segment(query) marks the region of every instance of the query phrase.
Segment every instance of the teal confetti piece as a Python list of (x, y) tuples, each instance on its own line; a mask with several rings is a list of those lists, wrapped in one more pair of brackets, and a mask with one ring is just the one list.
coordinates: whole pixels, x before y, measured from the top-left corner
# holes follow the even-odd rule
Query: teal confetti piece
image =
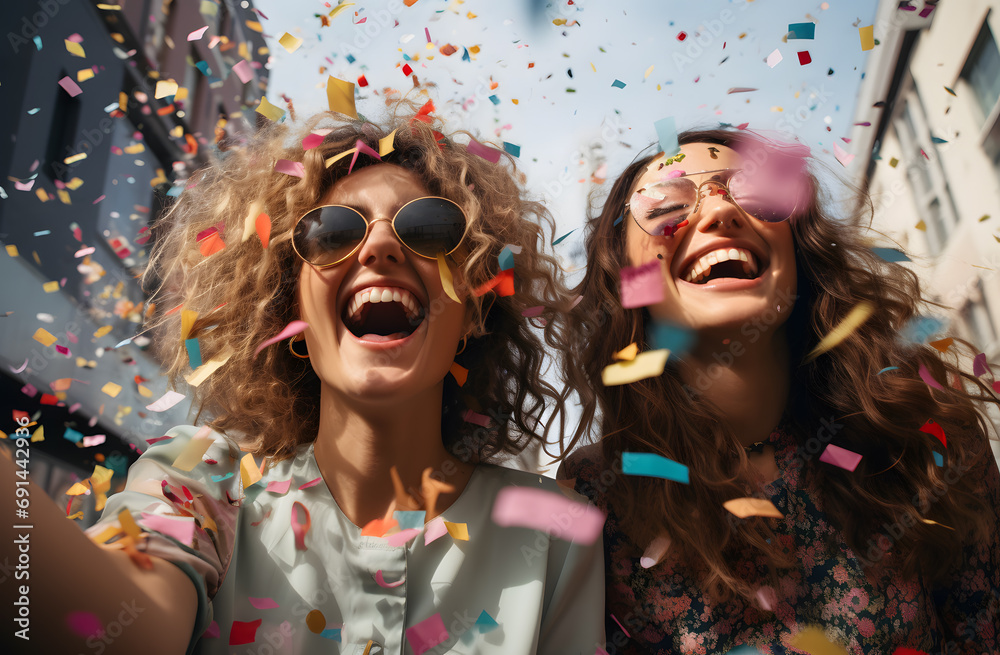
[(948, 141), (940, 138), (932, 136), (931, 139), (933, 143), (939, 144), (943, 144), (948, 143)]
[(63, 437), (68, 440), (74, 443), (78, 443), (82, 441), (84, 435), (80, 432), (71, 428), (67, 427), (65, 430)]
[(891, 367), (886, 367), (880, 370), (877, 375), (881, 375), (882, 373), (894, 370), (898, 370), (900, 368), (896, 366), (889, 366)]
[[(350, 54), (349, 54), (345, 56), (348, 62), (348, 63), (353, 64), (356, 60), (354, 56)], [(339, 636), (338, 639), (339, 641)]]
[(519, 158), (521, 149), (519, 145), (511, 144), (513, 143), (503, 142), (504, 150), (513, 156)]
[(490, 101), (495, 105), (499, 105), (500, 104), (500, 100), (495, 94), (490, 96), (489, 97)]
[(872, 248), (873, 252), (885, 261), (889, 263), (907, 261), (912, 261), (903, 251), (892, 248)]
[(473, 625), (479, 630), (480, 633), (487, 633), (499, 627), (498, 622), (484, 610), (483, 610)]
[(323, 638), (339, 642), (341, 641), (341, 628), (330, 628), (324, 630), (319, 636)]
[(796, 39), (805, 40), (807, 39), (815, 39), (815, 23), (809, 22), (805, 22), (801, 23), (793, 23), (788, 25), (788, 40)]
[(624, 217), (624, 213), (618, 217), (615, 221), (613, 225), (616, 226), (620, 224), (623, 221)]
[(673, 324), (653, 321), (647, 330), (647, 337), (653, 349), (669, 349), (673, 358), (687, 352), (694, 343), (695, 339), (695, 334), (692, 330)]
[(42, 41), (41, 37), (37, 35), (33, 37), (33, 40), (36, 46), (37, 50), (37, 51), (41, 51), (43, 46), (42, 45)]
[(396, 510), (393, 515), (401, 530), (410, 529), (421, 529), (424, 525), (426, 511), (400, 511)]
[(932, 452), (935, 463), (938, 467), (943, 467), (944, 463), (944, 459), (942, 454), (936, 451)]
[(33, 115), (40, 111), (40, 107), (37, 107), (27, 111), (28, 116), (29, 115)]
[(231, 471), (224, 475), (211, 475), (212, 481), (217, 483), (233, 477), (234, 473), (235, 472)]
[(680, 150), (674, 117), (666, 117), (655, 122), (654, 124), (658, 137), (660, 150), (665, 153), (667, 157), (677, 154)]
[(39, 236), (43, 236), (51, 234), (51, 230), (45, 230), (37, 231), (33, 233), (33, 236), (37, 237)]
[(661, 478), (689, 484), (689, 472), (686, 466), (662, 456), (652, 453), (644, 453), (622, 452), (622, 468), (624, 474)]
[(925, 343), (930, 337), (943, 331), (947, 324), (944, 320), (929, 316), (916, 315), (907, 321), (900, 334), (905, 340), (915, 343)]
[(464, 61), (470, 61), (471, 63), (471, 58), (469, 52), (467, 48), (463, 48), (464, 51), (462, 59)]
[(192, 369), (196, 369), (202, 365), (202, 359), (200, 351), (200, 345), (197, 338), (190, 338), (185, 340), (185, 345), (187, 349), (189, 357), (189, 363)]
[(510, 270), (514, 268), (514, 254), (509, 246), (505, 246), (501, 251), (498, 257), (499, 264), (501, 270)]
[(615, 79), (613, 83), (612, 82), (612, 87), (621, 88), (625, 88), (626, 84), (626, 83), (622, 82), (621, 80)]
[(574, 232), (577, 230), (575, 229), (561, 236), (554, 241), (553, 242), (553, 246), (557, 245), (563, 241), (568, 237)]
[(121, 341), (117, 344), (115, 345), (113, 349), (117, 349), (132, 342), (132, 338), (130, 337)]
[(174, 186), (168, 190), (166, 195), (170, 197), (176, 197), (180, 196), (183, 190), (183, 186)]

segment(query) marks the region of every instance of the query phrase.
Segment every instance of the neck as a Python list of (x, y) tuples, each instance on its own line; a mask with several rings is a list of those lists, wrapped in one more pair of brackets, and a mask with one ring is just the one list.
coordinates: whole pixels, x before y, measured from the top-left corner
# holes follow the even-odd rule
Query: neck
[(755, 344), (741, 343), (740, 339), (730, 337), (730, 344), (721, 343), (724, 338), (701, 335), (697, 347), (684, 357), (680, 370), (683, 381), (721, 410), (725, 422), (744, 446), (766, 440), (783, 415), (788, 399), (790, 378), (788, 345), (783, 326), (769, 337), (762, 338)]
[[(442, 385), (414, 397), (369, 404), (345, 397), (325, 385), (321, 391), (319, 428), (314, 449), (316, 460), (327, 486), (343, 512), (354, 524), (362, 527), (370, 521), (390, 515), (391, 510), (427, 510), (427, 521), (441, 513), (460, 495), (475, 466), (460, 461), (446, 451), (442, 441), (441, 425)], [(392, 469), (396, 471), (398, 483), (394, 485)]]

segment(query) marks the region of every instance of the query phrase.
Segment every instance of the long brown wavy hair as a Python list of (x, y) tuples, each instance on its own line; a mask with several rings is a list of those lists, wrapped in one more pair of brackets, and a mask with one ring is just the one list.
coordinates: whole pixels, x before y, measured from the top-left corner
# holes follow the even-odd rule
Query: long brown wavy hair
[[(935, 580), (959, 559), (963, 540), (985, 536), (992, 526), (971, 474), (945, 481), (946, 473), (992, 460), (982, 404), (1000, 402), (982, 381), (960, 369), (954, 346), (948, 359), (928, 345), (899, 338), (900, 330), (916, 316), (922, 298), (915, 273), (877, 256), (863, 238), (863, 211), (847, 219), (833, 219), (825, 209), (832, 205), (812, 173), (809, 208), (792, 219), (799, 295), (785, 326), (791, 355), (791, 394), (784, 420), (801, 445), (825, 420), (843, 425), (829, 442), (864, 455), (855, 472), (818, 463), (820, 449), (805, 456), (804, 479), (820, 491), (824, 508), (856, 553), (862, 553), (884, 524), (912, 525), (892, 548), (905, 576), (921, 573)], [(597, 425), (604, 462), (620, 473), (622, 451), (654, 452), (687, 465), (691, 477), (688, 485), (645, 477), (615, 475), (606, 492), (625, 534), (640, 551), (657, 535), (668, 533), (677, 556), (701, 572), (705, 592), (723, 600), (735, 595), (753, 599), (758, 581), (747, 580), (738, 563), (754, 552), (765, 553), (772, 572), (792, 563), (779, 549), (768, 518), (733, 519), (722, 506), (725, 500), (755, 494), (761, 481), (717, 408), (683, 382), (676, 367), (668, 366), (662, 375), (627, 385), (604, 387), (600, 375), (615, 351), (636, 340), (641, 350), (650, 349), (645, 330), (651, 317), (646, 309), (622, 309), (618, 272), (627, 265), (624, 225), (616, 225), (639, 177), (656, 155), (635, 160), (614, 183), (600, 213), (589, 218), (586, 239), (587, 271), (576, 291), (583, 299), (567, 317), (566, 392), (579, 394), (582, 412), (581, 426), (561, 446), (565, 454)], [(844, 342), (810, 362), (804, 356), (861, 301), (871, 302), (877, 311)], [(757, 146), (756, 137), (734, 129), (681, 132), (679, 142)], [(946, 467), (936, 467), (931, 448), (937, 441), (919, 430), (928, 418), (940, 424), (947, 434)], [(917, 375), (921, 364), (945, 387), (934, 391)], [(891, 365), (900, 370), (878, 376), (880, 370)]]
[[(286, 343), (273, 344), (254, 357), (256, 347), (297, 318), (295, 291), (302, 262), (292, 249), (291, 234), (297, 218), (318, 205), (335, 182), (349, 173), (350, 155), (327, 168), (324, 160), (354, 147), (358, 140), (378, 152), (380, 139), (395, 131), (394, 150), (381, 161), (400, 165), (415, 174), (432, 195), (447, 197), (462, 206), (470, 222), (466, 242), (470, 254), (458, 264), (470, 290), (492, 280), (500, 271), (498, 256), (506, 243), (521, 247), (514, 266), (516, 294), (504, 297), (468, 293), (475, 323), (474, 332), (457, 362), (468, 369), (468, 379), (461, 388), (451, 374), (446, 377), (442, 413), (444, 446), (461, 459), (476, 462), (519, 452), (534, 439), (543, 440), (539, 420), (545, 410), (562, 407), (559, 391), (540, 377), (544, 355), (542, 339), (551, 340), (551, 321), (541, 337), (521, 314), (528, 307), (546, 306), (544, 316), (562, 309), (566, 296), (555, 259), (544, 251), (555, 226), (544, 206), (524, 199), (513, 158), (504, 152), (500, 163), (492, 163), (468, 151), (464, 145), (473, 136), (463, 132), (444, 136), (439, 120), (419, 115), (414, 104), (403, 100), (385, 124), (378, 125), (328, 112), (314, 116), (299, 127), (273, 123), (262, 128), (244, 147), (234, 148), (192, 177), (179, 199), (153, 227), (153, 253), (143, 276), (144, 285), (155, 287), (155, 314), (150, 321), (155, 348), (173, 387), (191, 370), (181, 330), (179, 306), (199, 313), (188, 337), (198, 339), (204, 362), (231, 348), (230, 360), (193, 389), (199, 419), (204, 411), (209, 426), (242, 443), (243, 447), (274, 462), (293, 456), (296, 447), (317, 437), (320, 382), (308, 361), (292, 357)], [(271, 217), (270, 241), (266, 249), (255, 235), (243, 238), (247, 220), (253, 221), (261, 211)], [(207, 257), (199, 251), (198, 234), (218, 226), (226, 248)], [(318, 127), (333, 128), (318, 147), (304, 151), (301, 139)], [(301, 178), (274, 171), (279, 158), (303, 163), (305, 175)], [(465, 408), (494, 416), (488, 430), (462, 420)], [(382, 162), (361, 154), (353, 170)]]

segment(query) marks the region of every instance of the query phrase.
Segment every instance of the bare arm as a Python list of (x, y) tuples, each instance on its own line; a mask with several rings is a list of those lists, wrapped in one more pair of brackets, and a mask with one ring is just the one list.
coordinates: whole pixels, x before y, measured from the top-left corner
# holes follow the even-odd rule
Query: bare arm
[[(125, 552), (103, 548), (93, 542), (71, 521), (67, 519), (42, 489), (29, 482), (30, 498), (29, 530), (15, 529), (14, 525), (25, 523), (14, 516), (15, 466), (6, 447), (0, 447), (0, 609), (0, 642), (20, 646), (15, 652), (100, 652), (104, 654), (150, 652), (184, 654), (194, 628), (198, 601), (195, 586), (181, 568), (154, 556), (152, 570), (143, 570), (133, 563)], [(104, 635), (87, 638), (71, 631), (66, 618), (74, 611), (94, 613), (105, 630)], [(27, 597), (30, 641), (20, 640), (14, 633), (22, 628), (14, 620), (22, 610), (15, 603), (23, 595)]]

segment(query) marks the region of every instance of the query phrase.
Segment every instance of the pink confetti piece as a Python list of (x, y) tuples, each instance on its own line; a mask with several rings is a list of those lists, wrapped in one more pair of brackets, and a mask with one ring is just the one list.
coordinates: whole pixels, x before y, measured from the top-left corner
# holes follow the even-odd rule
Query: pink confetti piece
[(237, 76), (241, 82), (245, 84), (253, 79), (253, 72), (249, 64), (246, 60), (241, 60), (233, 66), (232, 70)]
[(317, 478), (307, 482), (298, 487), (299, 490), (303, 490), (317, 485), (323, 481), (323, 477), (317, 477)]
[(26, 182), (28, 183), (23, 183), (19, 181), (14, 182), (15, 189), (21, 191), (30, 191), (34, 184), (35, 180), (33, 179)]
[(385, 582), (383, 574), (381, 570), (378, 570), (375, 575), (375, 580), (378, 585), (383, 588), (395, 588), (405, 584), (405, 578), (393, 583), (389, 583)]
[(28, 362), (28, 358), (26, 358), (24, 362), (20, 367), (16, 369), (12, 367), (9, 367), (12, 372), (16, 374), (21, 372), (24, 371), (27, 366)]
[(203, 637), (214, 638), (218, 638), (220, 635), (220, 629), (217, 622), (213, 620), (203, 634)]
[(27, 383), (21, 388), (21, 392), (30, 397), (34, 397), (38, 392), (37, 388), (31, 384)]
[(630, 634), (616, 617), (612, 614), (610, 614), (611, 617), (619, 627), (624, 633), (626, 637), (631, 638)]
[(280, 158), (274, 166), (274, 171), (301, 178), (304, 178), (305, 172), (303, 163)]
[(69, 41), (77, 43), (83, 43), (83, 37), (78, 33), (74, 33), (65, 38)]
[(249, 602), (255, 609), (273, 609), (281, 607), (272, 598), (266, 597), (259, 598), (255, 597), (248, 597)]
[(654, 260), (646, 264), (636, 267), (628, 267), (621, 269), (621, 295), (623, 308), (634, 308), (647, 306), (659, 303), (664, 299), (664, 292), (660, 260)]
[(522, 316), (530, 318), (532, 317), (536, 317), (542, 314), (545, 308), (544, 306), (534, 306), (526, 309), (522, 311)]
[[(304, 542), (305, 537), (308, 532), (311, 525), (311, 520), (310, 515), (306, 507), (300, 502), (296, 501), (293, 505), (291, 516), (291, 525), (294, 536), (296, 550), (308, 550)], [(300, 521), (299, 516), (300, 510), (304, 517), (305, 521)]]
[(477, 413), (470, 409), (466, 409), (462, 414), (463, 421), (484, 427), (488, 427), (490, 423), (490, 417)]
[(415, 655), (420, 655), (448, 639), (449, 635), (439, 612), (405, 630), (406, 637)]
[(72, 353), (67, 347), (56, 344), (55, 347), (58, 352), (66, 356), (66, 357), (70, 357)]
[(152, 445), (161, 441), (171, 440), (175, 437), (169, 436), (162, 436), (160, 437), (152, 438), (144, 440), (149, 444)]
[(98, 204), (100, 202), (105, 199), (106, 196), (103, 193), (102, 195), (95, 199), (92, 203), (94, 205)]
[(987, 361), (985, 353), (980, 353), (975, 356), (973, 364), (973, 372), (976, 377), (980, 377), (988, 372), (992, 373)]
[(91, 254), (95, 251), (95, 247), (86, 247), (80, 249), (74, 254), (74, 258), (79, 258)]
[(102, 444), (106, 441), (106, 435), (93, 435), (89, 436), (84, 436), (82, 441), (84, 447), (90, 447)]
[(818, 460), (852, 472), (856, 469), (863, 457), (862, 455), (829, 443), (820, 456)]
[(188, 546), (192, 546), (195, 525), (193, 517), (171, 517), (143, 512), (139, 524), (148, 529), (175, 539), (182, 544)]
[(99, 618), (93, 612), (79, 611), (71, 611), (66, 618), (66, 622), (71, 631), (80, 636), (89, 638), (98, 634), (103, 631), (103, 626)]
[(846, 167), (852, 162), (855, 157), (855, 155), (848, 153), (837, 144), (834, 142), (833, 147), (836, 159), (845, 167)]
[(773, 68), (779, 63), (783, 60), (783, 56), (777, 48), (768, 55), (766, 62), (769, 67)]
[(312, 133), (302, 139), (302, 145), (304, 150), (308, 150), (318, 147), (323, 141), (326, 136)]
[(768, 611), (773, 611), (777, 603), (777, 599), (775, 591), (770, 586), (761, 586), (756, 593), (756, 597), (762, 608)]
[(501, 155), (501, 151), (487, 146), (480, 143), (472, 138), (467, 146), (467, 151), (484, 159), (485, 160), (495, 164), (499, 161)]
[(168, 390), (164, 395), (152, 403), (146, 406), (146, 409), (153, 412), (163, 412), (173, 407), (186, 397), (185, 395), (175, 391)]
[(920, 364), (918, 371), (919, 375), (924, 382), (933, 388), (940, 390), (944, 390), (941, 384), (937, 382), (926, 368), (925, 364)]
[(268, 346), (298, 334), (304, 331), (308, 326), (307, 322), (299, 320), (293, 320), (276, 335), (262, 342), (255, 350), (254, 356), (256, 357), (261, 351)]
[(59, 80), (58, 84), (63, 88), (70, 97), (74, 97), (82, 93), (82, 90), (74, 80), (67, 75)]
[(424, 525), (424, 543), (427, 545), (445, 535), (448, 533), (443, 516), (438, 516)]
[(381, 162), (381, 157), (379, 153), (364, 143), (360, 139), (356, 141), (354, 153), (348, 170), (348, 174), (351, 173), (359, 155), (362, 153), (373, 157)]
[(271, 492), (281, 494), (287, 493), (290, 487), (291, 479), (283, 481), (272, 481), (268, 483), (265, 489), (266, 492)]
[(428, 43), (432, 43), (432, 41), (431, 37), (429, 33), (429, 28), (425, 27), (425, 34), (427, 42)]
[(199, 29), (193, 31), (189, 33), (187, 37), (187, 41), (196, 41), (202, 38), (208, 29), (207, 25)]
[(416, 528), (411, 528), (393, 534), (386, 537), (389, 546), (396, 547), (403, 546), (421, 532), (421, 530)]
[(572, 500), (560, 494), (538, 489), (522, 487), (506, 487), (498, 493), (492, 511), (492, 519), (497, 525), (525, 527), (547, 532), (553, 536), (577, 543), (592, 544), (601, 533), (606, 515), (595, 507)]

